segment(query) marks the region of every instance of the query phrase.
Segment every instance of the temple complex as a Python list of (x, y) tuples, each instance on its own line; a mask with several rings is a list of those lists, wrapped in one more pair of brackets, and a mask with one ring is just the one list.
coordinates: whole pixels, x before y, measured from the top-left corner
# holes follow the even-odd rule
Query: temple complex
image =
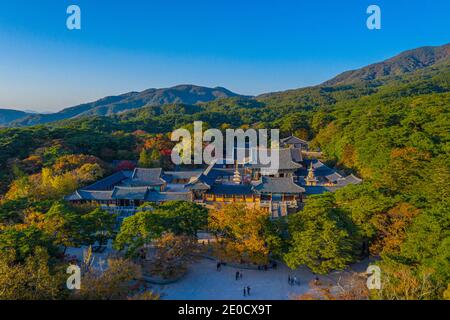
[(119, 171), (89, 186), (80, 189), (65, 198), (69, 202), (76, 204), (96, 204), (107, 210), (117, 213), (123, 217), (134, 214), (137, 208), (145, 203), (154, 203), (159, 204), (169, 201), (180, 200), (194, 202), (209, 208), (228, 203), (238, 203), (250, 206), (255, 206), (269, 212), (274, 219), (301, 210), (308, 195), (334, 191), (349, 184), (358, 184), (363, 181), (352, 175), (344, 177), (334, 169), (327, 166), (318, 159), (303, 159), (302, 150), (308, 146), (301, 140), (291, 136), (279, 150), (279, 162), (277, 170), (249, 159), (254, 152), (250, 150), (245, 153), (246, 157), (237, 161), (231, 166), (222, 161), (215, 161), (204, 169), (180, 171), (165, 171), (160, 168), (137, 168), (132, 171)]

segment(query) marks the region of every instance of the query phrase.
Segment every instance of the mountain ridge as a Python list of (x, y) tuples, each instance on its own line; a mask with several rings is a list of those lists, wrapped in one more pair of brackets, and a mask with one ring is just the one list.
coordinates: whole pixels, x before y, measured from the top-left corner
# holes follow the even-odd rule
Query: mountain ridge
[(395, 75), (399, 75), (412, 72), (438, 63), (449, 58), (450, 56), (450, 43), (440, 46), (426, 46), (404, 51), (395, 56), (383, 61), (371, 64), (367, 66), (358, 69), (346, 71), (329, 80), (328, 80), (320, 85), (324, 86), (344, 85), (359, 81), (375, 80), (386, 76)]
[(193, 104), (212, 101), (220, 98), (243, 97), (249, 96), (240, 95), (222, 87), (216, 87), (212, 88), (187, 84), (183, 84), (168, 88), (151, 88), (140, 92), (134, 91), (114, 96), (108, 96), (95, 101), (66, 108), (58, 112), (49, 114), (26, 114), (22, 117), (17, 118), (8, 123), (9, 126), (26, 126), (46, 123), (84, 116), (108, 116), (143, 107), (160, 106), (173, 103)]
[(58, 112), (49, 114), (34, 114), (13, 110), (0, 109), (0, 126), (26, 126), (46, 123), (86, 116), (110, 116), (145, 107), (159, 107), (169, 104), (176, 104), (193, 105), (210, 102), (222, 98), (233, 98), (238, 97), (247, 99), (254, 98), (259, 101), (264, 100), (269, 102), (287, 94), (291, 96), (291, 103), (296, 103), (296, 101), (309, 99), (306, 93), (310, 89), (328, 90), (328, 88), (337, 88), (359, 83), (372, 85), (387, 78), (408, 74), (418, 70), (448, 62), (450, 58), (450, 43), (440, 46), (426, 46), (408, 50), (388, 59), (354, 70), (346, 71), (319, 85), (276, 92), (265, 93), (255, 97), (240, 95), (222, 87), (211, 88), (187, 84), (183, 84), (168, 88), (151, 88), (140, 92), (134, 91), (114, 96), (108, 96), (93, 102), (86, 103), (64, 109)]

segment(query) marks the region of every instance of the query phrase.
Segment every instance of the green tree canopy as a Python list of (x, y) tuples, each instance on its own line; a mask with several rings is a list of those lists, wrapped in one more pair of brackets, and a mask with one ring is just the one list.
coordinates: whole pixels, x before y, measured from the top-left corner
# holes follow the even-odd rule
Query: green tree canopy
[(334, 197), (331, 193), (319, 196), (311, 197), (305, 206), (304, 210), (290, 216), (289, 221), (290, 245), (289, 250), (284, 256), (284, 260), (290, 268), (294, 269), (301, 265), (305, 265), (311, 269), (315, 273), (325, 274), (334, 269), (343, 269), (352, 261), (354, 253), (354, 242), (353, 235), (355, 231), (352, 224), (340, 210), (335, 207)]

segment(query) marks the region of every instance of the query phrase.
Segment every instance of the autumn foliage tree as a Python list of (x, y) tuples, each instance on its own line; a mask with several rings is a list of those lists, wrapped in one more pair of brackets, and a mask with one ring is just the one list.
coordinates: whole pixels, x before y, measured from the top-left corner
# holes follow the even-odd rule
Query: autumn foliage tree
[(366, 283), (367, 279), (366, 275), (353, 272), (343, 277), (339, 277), (336, 281), (328, 281), (325, 283), (320, 280), (318, 281), (314, 280), (310, 281), (308, 291), (305, 293), (294, 297), (295, 300), (367, 300), (371, 296)]
[(156, 276), (154, 275), (167, 279), (173, 278), (184, 273), (187, 269), (188, 264), (194, 260), (192, 255), (196, 247), (196, 242), (194, 238), (184, 235), (176, 235), (172, 233), (164, 233), (152, 243), (152, 247), (148, 256), (149, 260), (145, 262), (145, 271), (149, 271), (151, 275)]
[(35, 247), (32, 254), (28, 255), (23, 261), (19, 262), (16, 259), (17, 253), (12, 250), (0, 250), (0, 300), (50, 300), (61, 299), (67, 296), (63, 286), (66, 276), (62, 269), (49, 265), (49, 256), (46, 250), (41, 247)]
[(28, 198), (36, 200), (53, 199), (58, 199), (74, 191), (81, 186), (87, 184), (96, 180), (104, 174), (105, 170), (101, 163), (97, 158), (93, 157), (78, 155), (66, 155), (57, 159), (55, 163), (51, 166), (42, 168), (41, 172), (26, 176), (21, 176), (12, 182), (5, 196), (5, 200), (15, 200), (24, 198)]
[(270, 250), (266, 242), (265, 233), (266, 227), (269, 222), (269, 214), (265, 211), (255, 208), (250, 208), (242, 205), (230, 204), (210, 211), (209, 224), (209, 230), (215, 234), (218, 243), (217, 250), (222, 259), (240, 262), (247, 262), (260, 264), (264, 264), (268, 263)]
[(377, 235), (375, 240), (371, 245), (370, 249), (373, 254), (378, 254), (383, 253), (387, 254), (398, 253), (401, 245), (404, 241), (406, 237), (406, 233), (407, 229), (414, 219), (420, 212), (418, 209), (407, 203), (399, 203), (393, 208), (389, 210), (385, 213), (379, 214), (373, 219), (373, 223), (377, 231)]
[(142, 275), (140, 266), (128, 260), (120, 258), (112, 258), (107, 261), (107, 267), (103, 270), (93, 268), (89, 268), (88, 271), (82, 274), (80, 290), (75, 291), (72, 297), (73, 299), (90, 300), (115, 300), (126, 299), (136, 294), (136, 282), (140, 281)]

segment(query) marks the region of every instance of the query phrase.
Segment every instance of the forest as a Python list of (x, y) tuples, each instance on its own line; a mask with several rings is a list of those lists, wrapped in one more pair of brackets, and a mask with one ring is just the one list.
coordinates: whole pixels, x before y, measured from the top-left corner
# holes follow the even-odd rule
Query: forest
[[(282, 136), (294, 135), (310, 141), (312, 149), (322, 151), (327, 162), (345, 172), (354, 173), (363, 178), (364, 184), (343, 188), (337, 192), (310, 197), (305, 208), (282, 222), (263, 224), (255, 236), (261, 245), (267, 244), (271, 252), (284, 260), (290, 268), (305, 265), (315, 272), (322, 273), (344, 268), (353, 261), (369, 255), (377, 257), (383, 273), (383, 290), (371, 294), (372, 299), (450, 299), (450, 59), (407, 74), (334, 85), (324, 85), (264, 95), (255, 98), (231, 97), (194, 105), (171, 104), (158, 107), (146, 107), (107, 117), (94, 116), (78, 118), (29, 127), (0, 129), (0, 266), (6, 271), (9, 265), (28, 267), (30, 256), (36, 255), (47, 275), (59, 272), (57, 262), (62, 253), (57, 249), (79, 244), (102, 242), (112, 231), (113, 221), (96, 208), (71, 208), (61, 200), (63, 196), (116, 170), (131, 167), (135, 161), (146, 167), (171, 167), (169, 157), (172, 144), (168, 136), (172, 130), (182, 127), (190, 128), (195, 120), (201, 120), (211, 128), (279, 128)], [(159, 234), (184, 232), (164, 227), (167, 213), (162, 207)], [(133, 227), (128, 225), (131, 229), (121, 230), (117, 238), (122, 241), (133, 238)], [(0, 272), (0, 286), (11, 280), (6, 273)], [(224, 224), (231, 212), (216, 212)], [(58, 295), (49, 288), (43, 297), (54, 298)], [(236, 238), (253, 230), (234, 230)], [(221, 230), (229, 226), (214, 222), (212, 226)], [(147, 219), (143, 213), (138, 223), (146, 223)], [(14, 257), (9, 254), (7, 248), (14, 248)]]

